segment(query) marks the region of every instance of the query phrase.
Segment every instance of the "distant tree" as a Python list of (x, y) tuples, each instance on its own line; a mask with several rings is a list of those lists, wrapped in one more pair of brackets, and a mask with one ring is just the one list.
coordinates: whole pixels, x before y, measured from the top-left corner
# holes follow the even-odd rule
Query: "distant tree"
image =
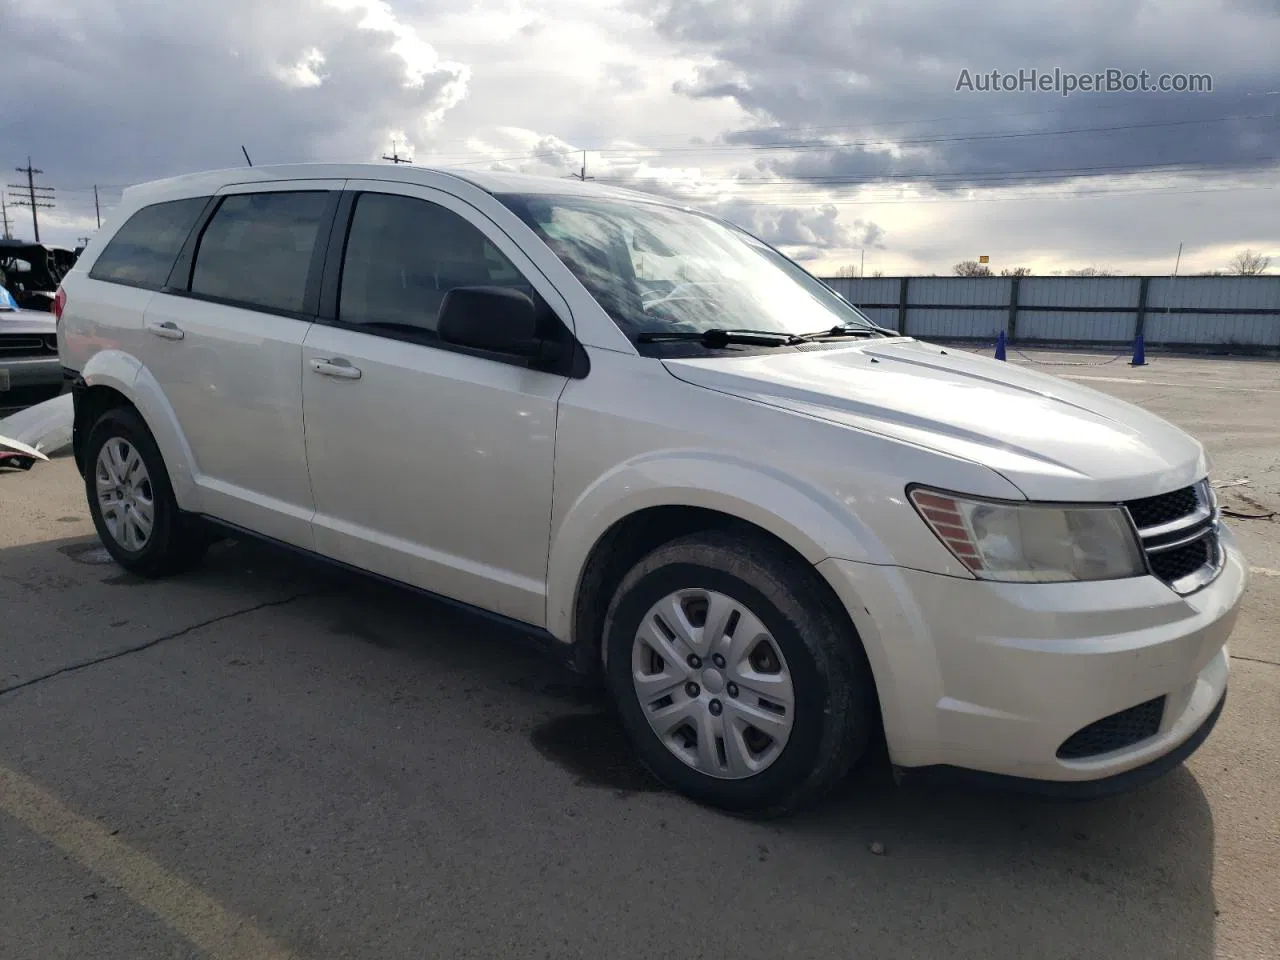
[(1250, 249), (1245, 249), (1236, 253), (1228, 263), (1228, 269), (1231, 274), (1241, 276), (1257, 276), (1265, 273), (1270, 265), (1271, 257), (1254, 251)]
[(849, 264), (839, 267), (836, 273), (836, 278), (855, 278), (859, 277), (859, 271), (857, 266)]
[(1224, 276), (1224, 271), (1220, 270), (1210, 270), (1195, 274), (1198, 276)]
[(1023, 277), (1030, 276), (1032, 272), (1030, 268), (1024, 267), (1017, 267), (1013, 268), (1005, 268), (1000, 271), (1000, 276), (1005, 277)]
[(1110, 277), (1116, 275), (1116, 271), (1107, 267), (1090, 266), (1088, 267), (1065, 271), (1065, 275), (1077, 277)]
[(885, 276), (884, 271), (882, 270), (874, 270), (871, 276), (877, 278), (881, 278)]
[(963, 277), (989, 277), (993, 275), (990, 267), (975, 260), (966, 260), (958, 263), (953, 266), (953, 272), (956, 276)]

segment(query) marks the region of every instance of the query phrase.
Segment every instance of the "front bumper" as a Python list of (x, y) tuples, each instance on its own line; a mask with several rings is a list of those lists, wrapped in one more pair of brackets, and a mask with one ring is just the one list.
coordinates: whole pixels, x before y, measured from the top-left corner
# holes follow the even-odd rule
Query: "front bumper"
[(956, 785), (1007, 790), (1061, 799), (1081, 800), (1094, 799), (1129, 791), (1164, 776), (1190, 757), (1210, 735), (1225, 707), (1226, 697), (1225, 692), (1206, 719), (1184, 740), (1173, 749), (1140, 766), (1097, 779), (1064, 781), (1027, 778), (941, 765), (896, 769), (899, 780), (906, 779), (914, 785)]
[[(1226, 560), (1218, 578), (1194, 594), (1181, 597), (1153, 577), (1090, 583), (1048, 584), (1001, 584), (835, 560), (817, 566), (844, 601), (863, 640), (876, 677), (891, 760), (897, 769), (954, 768), (1024, 781), (1048, 781), (1064, 786), (1105, 780), (1151, 765), (1208, 732), (1225, 694), (1228, 672), (1227, 638), (1233, 629), (1248, 570), (1228, 530), (1220, 537)], [(1096, 722), (1163, 697), (1149, 730), (1136, 741), (1083, 756), (1058, 755), (1070, 737)]]

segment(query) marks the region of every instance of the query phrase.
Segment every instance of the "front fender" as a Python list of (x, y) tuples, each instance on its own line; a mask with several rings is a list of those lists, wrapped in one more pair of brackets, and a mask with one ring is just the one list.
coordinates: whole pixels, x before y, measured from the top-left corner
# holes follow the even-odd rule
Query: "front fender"
[(93, 355), (86, 363), (80, 375), (86, 388), (97, 386), (109, 387), (120, 393), (136, 408), (151, 432), (164, 460), (177, 503), (183, 511), (200, 512), (199, 493), (195, 480), (196, 473), (194, 456), (180, 427), (178, 420), (161, 387), (147, 368), (135, 357), (120, 350), (104, 350)]
[(650, 454), (622, 463), (590, 485), (556, 518), (548, 565), (547, 610), (548, 632), (563, 642), (570, 642), (580, 575), (596, 542), (617, 522), (648, 507), (683, 506), (713, 510), (746, 521), (778, 537), (815, 565), (830, 556), (867, 563), (892, 563), (886, 547), (869, 528), (835, 498), (787, 473), (727, 454), (680, 451)]

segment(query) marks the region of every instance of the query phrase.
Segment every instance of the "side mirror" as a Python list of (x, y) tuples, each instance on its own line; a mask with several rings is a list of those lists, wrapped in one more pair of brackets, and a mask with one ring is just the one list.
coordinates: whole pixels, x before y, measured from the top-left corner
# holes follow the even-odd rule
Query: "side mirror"
[(443, 342), (485, 351), (525, 357), (536, 357), (542, 354), (542, 342), (537, 339), (537, 312), (533, 300), (525, 293), (507, 288), (477, 286), (453, 288), (447, 292), (441, 305), (437, 323), (437, 334)]

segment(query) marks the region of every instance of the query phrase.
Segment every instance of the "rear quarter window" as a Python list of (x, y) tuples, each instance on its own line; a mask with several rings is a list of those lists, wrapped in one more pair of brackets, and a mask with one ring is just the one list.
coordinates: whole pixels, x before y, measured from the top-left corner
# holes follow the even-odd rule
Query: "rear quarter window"
[(163, 287), (183, 245), (208, 201), (208, 196), (158, 203), (142, 208), (132, 215), (109, 241), (89, 272), (90, 278), (155, 289)]

